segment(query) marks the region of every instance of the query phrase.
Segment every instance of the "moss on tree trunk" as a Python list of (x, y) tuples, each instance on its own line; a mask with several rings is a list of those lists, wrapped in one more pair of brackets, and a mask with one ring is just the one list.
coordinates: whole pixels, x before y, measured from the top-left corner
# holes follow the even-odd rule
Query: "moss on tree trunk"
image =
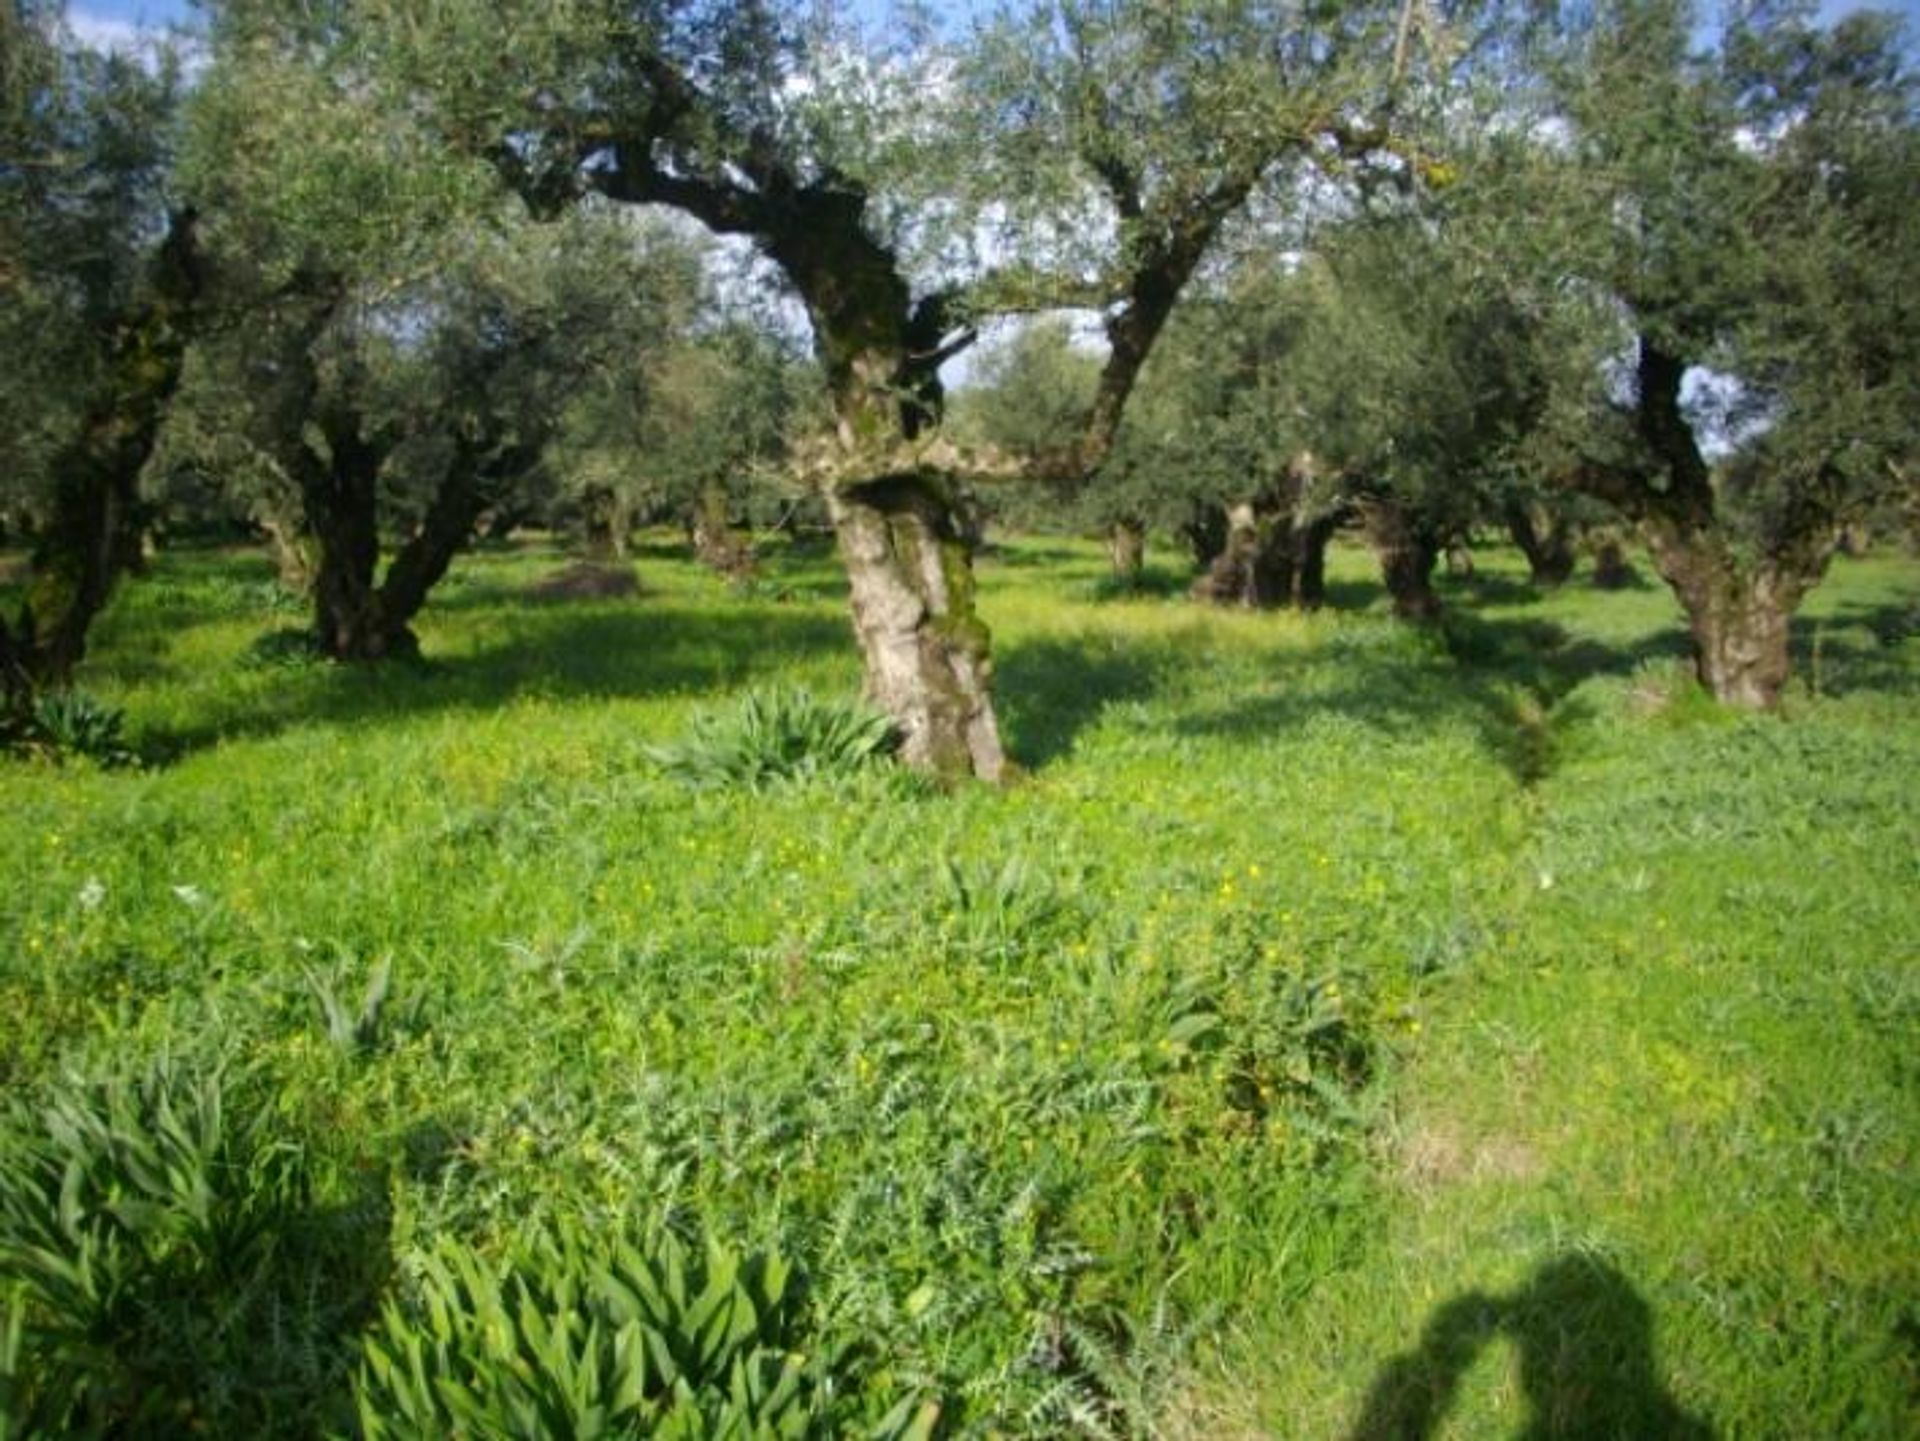
[(896, 721), (902, 736), (902, 758), (943, 778), (1002, 779), (1007, 765), (991, 700), (990, 635), (976, 611), (970, 555), (958, 529), (945, 485), (936, 477), (905, 473), (831, 491), (827, 499), (850, 584), (853, 621), (865, 663), (867, 695)]

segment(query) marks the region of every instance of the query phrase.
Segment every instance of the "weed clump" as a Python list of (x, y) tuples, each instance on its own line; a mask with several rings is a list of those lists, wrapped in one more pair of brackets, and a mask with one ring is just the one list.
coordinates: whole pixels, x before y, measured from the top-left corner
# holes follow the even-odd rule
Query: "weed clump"
[(358, 1244), (329, 1246), (313, 1206), (313, 1175), (306, 1150), (274, 1132), (271, 1098), (214, 1070), (201, 1071), (164, 1059), (139, 1069), (69, 1077), (47, 1087), (35, 1102), (15, 1101), (0, 1126), (0, 1435), (172, 1434), (209, 1427), (215, 1434), (264, 1434), (277, 1414), (301, 1410), (343, 1380), (346, 1351), (338, 1341), (375, 1285)]
[(138, 757), (123, 739), (124, 713), (80, 691), (60, 690), (38, 694), (11, 716), (0, 718), (0, 752), (56, 761), (82, 757), (109, 768), (134, 764)]
[(823, 701), (802, 689), (750, 692), (732, 712), (703, 712), (696, 716), (685, 739), (677, 745), (648, 747), (645, 754), (668, 776), (697, 789), (737, 788), (757, 791), (783, 783), (856, 775), (894, 752), (899, 741), (890, 718), (864, 707)]
[(416, 1305), (387, 1304), (357, 1382), (357, 1404), (363, 1433), (372, 1441), (454, 1435), (773, 1436), (803, 1438), (858, 1434), (901, 1441), (930, 1436), (939, 1408), (916, 1397), (870, 1396), (864, 1346), (824, 1333), (810, 1304), (803, 1275), (777, 1252), (742, 1256), (712, 1241), (693, 1247), (666, 1231), (596, 1245), (577, 1226), (549, 1222), (500, 1263), (459, 1242), (445, 1241), (426, 1259)]

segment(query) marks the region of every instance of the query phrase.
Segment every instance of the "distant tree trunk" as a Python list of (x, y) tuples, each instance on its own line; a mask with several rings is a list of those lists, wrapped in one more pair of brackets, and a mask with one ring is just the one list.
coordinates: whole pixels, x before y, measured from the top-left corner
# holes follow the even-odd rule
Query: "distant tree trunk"
[(1459, 580), (1471, 580), (1475, 574), (1475, 565), (1470, 547), (1464, 539), (1457, 536), (1448, 540), (1444, 548), (1445, 567), (1449, 578)]
[(829, 490), (827, 500), (850, 583), (854, 628), (864, 656), (869, 698), (893, 717), (902, 730), (904, 760), (938, 775), (1000, 779), (1006, 766), (990, 695), (990, 635), (974, 609), (974, 583), (969, 555), (944, 484), (937, 476), (901, 474)]
[(359, 413), (349, 405), (337, 404), (315, 409), (310, 417), (325, 442), (324, 454), (302, 441), (295, 461), (316, 550), (312, 595), (315, 639), (323, 652), (336, 660), (377, 659), (389, 653), (391, 640), (377, 621), (374, 598), (380, 547), (378, 527), (378, 476), (386, 448), (361, 436)]
[(742, 581), (753, 575), (757, 568), (757, 560), (751, 542), (732, 527), (728, 499), (724, 489), (716, 485), (702, 487), (695, 501), (689, 525), (690, 539), (697, 559), (708, 568), (732, 582)]
[(1542, 588), (1554, 588), (1564, 584), (1571, 576), (1575, 566), (1574, 527), (1547, 507), (1515, 500), (1505, 507), (1504, 517), (1510, 535), (1529, 563), (1531, 583)]
[(1627, 559), (1623, 545), (1617, 538), (1607, 537), (1595, 544), (1592, 583), (1595, 588), (1606, 590), (1624, 589), (1632, 585), (1635, 578), (1632, 565)]
[(1229, 529), (1227, 510), (1224, 506), (1208, 502), (1195, 504), (1188, 517), (1178, 528), (1181, 538), (1186, 542), (1197, 570), (1204, 571), (1226, 548)]
[(315, 560), (311, 538), (300, 522), (276, 516), (257, 519), (256, 523), (267, 540), (279, 584), (290, 593), (302, 596), (310, 595), (315, 582)]
[(1396, 617), (1422, 623), (1435, 621), (1441, 613), (1441, 603), (1432, 586), (1432, 575), (1439, 556), (1440, 543), (1430, 529), (1419, 524), (1403, 505), (1389, 499), (1371, 497), (1360, 504), (1363, 527), (1378, 559)]
[(596, 561), (624, 561), (628, 556), (632, 520), (630, 512), (616, 491), (606, 487), (595, 487), (584, 494), (582, 522), (586, 553)]
[(1335, 511), (1294, 526), (1293, 604), (1300, 610), (1311, 612), (1321, 608), (1325, 600), (1325, 566), (1327, 549), (1342, 520), (1341, 514)]
[(1682, 604), (1696, 648), (1696, 672), (1702, 684), (1721, 702), (1752, 709), (1772, 709), (1778, 704), (1790, 674), (1790, 616), (1820, 573), (1765, 562), (1744, 564), (1717, 536), (1671, 535), (1656, 528), (1651, 538), (1656, 567)]
[(1683, 608), (1695, 646), (1696, 672), (1701, 682), (1719, 701), (1748, 708), (1769, 709), (1777, 705), (1790, 673), (1789, 626), (1794, 608), (1823, 574), (1838, 535), (1835, 519), (1820, 503), (1808, 501), (1778, 518), (1756, 555), (1742, 555), (1719, 522), (1710, 474), (1679, 402), (1686, 362), (1644, 335), (1639, 342), (1636, 418), (1642, 440), (1661, 468), (1658, 486), (1647, 476), (1599, 466), (1586, 469), (1579, 484), (1628, 515), (1648, 547), (1655, 565)]
[(1108, 528), (1107, 547), (1113, 578), (1127, 589), (1137, 588), (1142, 575), (1147, 538), (1145, 523), (1134, 517), (1122, 517), (1112, 521)]
[(33, 552), (26, 599), (6, 638), (7, 660), (15, 680), (37, 687), (66, 684), (85, 653), (89, 631), (120, 576), (140, 566), (142, 535), (137, 481), (156, 443), (166, 409), (180, 382), (192, 316), (203, 282), (193, 213), (175, 214), (154, 261), (150, 296), (119, 322), (105, 380), (86, 411), (74, 438), (53, 458), (53, 505)]
[(1217, 605), (1265, 608), (1282, 604), (1293, 598), (1294, 556), (1292, 528), (1288, 516), (1273, 509), (1270, 502), (1246, 501), (1228, 507), (1225, 545), (1193, 587), (1193, 596)]

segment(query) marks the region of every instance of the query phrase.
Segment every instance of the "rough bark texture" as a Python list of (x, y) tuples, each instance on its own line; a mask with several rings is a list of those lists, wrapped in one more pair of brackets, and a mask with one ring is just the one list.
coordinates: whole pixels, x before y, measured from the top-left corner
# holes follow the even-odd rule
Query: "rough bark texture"
[(1634, 583), (1635, 573), (1620, 541), (1609, 538), (1599, 542), (1594, 546), (1592, 583), (1597, 589), (1614, 590), (1626, 588)]
[(1505, 520), (1511, 538), (1527, 559), (1532, 583), (1540, 588), (1554, 588), (1564, 584), (1572, 576), (1576, 559), (1574, 526), (1544, 506), (1516, 501), (1505, 507)]
[(745, 581), (757, 571), (757, 560), (751, 541), (733, 529), (726, 493), (717, 486), (705, 487), (695, 501), (688, 528), (690, 540), (697, 558), (702, 564), (732, 582)]
[(1225, 545), (1193, 587), (1194, 597), (1218, 605), (1264, 608), (1283, 604), (1291, 597), (1293, 582), (1292, 528), (1288, 516), (1267, 505), (1248, 500), (1228, 507)]
[(854, 626), (864, 656), (869, 698), (894, 718), (902, 733), (902, 758), (940, 776), (1000, 780), (1006, 764), (991, 699), (990, 638), (974, 611), (973, 576), (966, 546), (953, 523), (953, 506), (938, 478), (902, 474), (830, 492), (827, 499), (850, 582)]
[(1299, 610), (1311, 612), (1321, 608), (1325, 600), (1325, 563), (1326, 551), (1343, 518), (1339, 512), (1331, 512), (1303, 523), (1295, 522), (1294, 537), (1293, 603)]
[(1108, 528), (1107, 547), (1113, 577), (1120, 585), (1130, 588), (1138, 585), (1143, 571), (1147, 537), (1145, 524), (1134, 518), (1121, 518), (1112, 522)]
[(1717, 516), (1717, 500), (1707, 465), (1679, 403), (1686, 362), (1644, 335), (1639, 345), (1635, 418), (1641, 439), (1657, 466), (1657, 478), (1599, 466), (1586, 469), (1576, 483), (1628, 516), (1647, 545), (1656, 568), (1684, 609), (1695, 646), (1696, 672), (1702, 684), (1720, 701), (1749, 708), (1771, 708), (1777, 704), (1790, 673), (1789, 622), (1795, 607), (1824, 572), (1837, 538), (1836, 517), (1812, 501), (1783, 515), (1756, 555), (1738, 551)]
[(1179, 535), (1187, 543), (1196, 570), (1206, 570), (1226, 547), (1228, 530), (1227, 512), (1224, 507), (1210, 503), (1196, 503), (1190, 515), (1179, 527)]
[(1360, 512), (1365, 532), (1378, 560), (1396, 617), (1422, 623), (1437, 620), (1441, 611), (1440, 601), (1432, 586), (1432, 575), (1441, 549), (1437, 538), (1417, 522), (1402, 505), (1387, 499), (1371, 499), (1361, 502)]
[(138, 483), (181, 375), (195, 306), (205, 283), (192, 213), (176, 214), (155, 257), (148, 297), (122, 317), (114, 337), (105, 381), (87, 409), (75, 438), (53, 459), (54, 493), (52, 513), (35, 549), (26, 600), (6, 636), (7, 663), (15, 678), (36, 687), (65, 684), (84, 655), (89, 630), (120, 577), (142, 562)]

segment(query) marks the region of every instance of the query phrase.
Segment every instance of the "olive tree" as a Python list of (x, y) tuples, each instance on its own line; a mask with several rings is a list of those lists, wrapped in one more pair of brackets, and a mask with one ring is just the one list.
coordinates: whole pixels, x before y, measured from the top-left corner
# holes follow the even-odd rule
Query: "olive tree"
[(0, 73), (0, 351), (9, 358), (0, 379), (0, 509), (35, 533), (30, 572), (17, 608), (0, 616), (0, 682), (9, 710), (23, 705), (35, 688), (65, 683), (83, 656), (90, 626), (140, 552), (140, 482), (180, 375), (207, 273), (195, 218), (168, 189), (179, 75), (168, 55), (147, 64), (82, 48), (62, 29), (56, 7), (9, 6)]
[(1590, 388), (1589, 423), (1570, 442), (1572, 483), (1616, 508), (1634, 527), (1688, 618), (1701, 682), (1722, 701), (1758, 708), (1776, 704), (1790, 673), (1789, 618), (1823, 574), (1845, 524), (1913, 493), (1914, 415), (1920, 412), (1920, 232), (1911, 215), (1920, 172), (1914, 82), (1893, 19), (1864, 12), (1822, 29), (1806, 4), (1737, 7), (1717, 47), (1698, 52), (1694, 12), (1676, 0), (1622, 0), (1565, 27), (1542, 56), (1544, 164), (1568, 227), (1557, 233), (1556, 284), (1589, 286), (1611, 331), (1615, 364)]
[[(551, 213), (593, 193), (621, 203), (673, 206), (721, 233), (748, 237), (779, 270), (806, 312), (834, 421), (831, 439), (802, 460), (837, 530), (871, 697), (897, 720), (908, 761), (943, 774), (998, 777), (1006, 766), (991, 698), (991, 639), (979, 612), (955, 488), (973, 472), (942, 434), (941, 364), (972, 340), (978, 320), (999, 311), (1079, 305), (1099, 310), (1110, 350), (1078, 438), (1052, 465), (1085, 473), (1110, 449), (1125, 399), (1175, 303), (1223, 224), (1277, 165), (1369, 143), (1370, 64), (1394, 16), (1366, 5), (1048, 4), (1006, 21), (962, 54), (876, 54), (815, 10), (754, 3), (629, 5), (576, 0), (566, 5), (356, 6), (353, 27), (387, 81), (461, 153), (488, 157), (535, 211)], [(993, 247), (965, 243), (987, 222), (1011, 226)]]

